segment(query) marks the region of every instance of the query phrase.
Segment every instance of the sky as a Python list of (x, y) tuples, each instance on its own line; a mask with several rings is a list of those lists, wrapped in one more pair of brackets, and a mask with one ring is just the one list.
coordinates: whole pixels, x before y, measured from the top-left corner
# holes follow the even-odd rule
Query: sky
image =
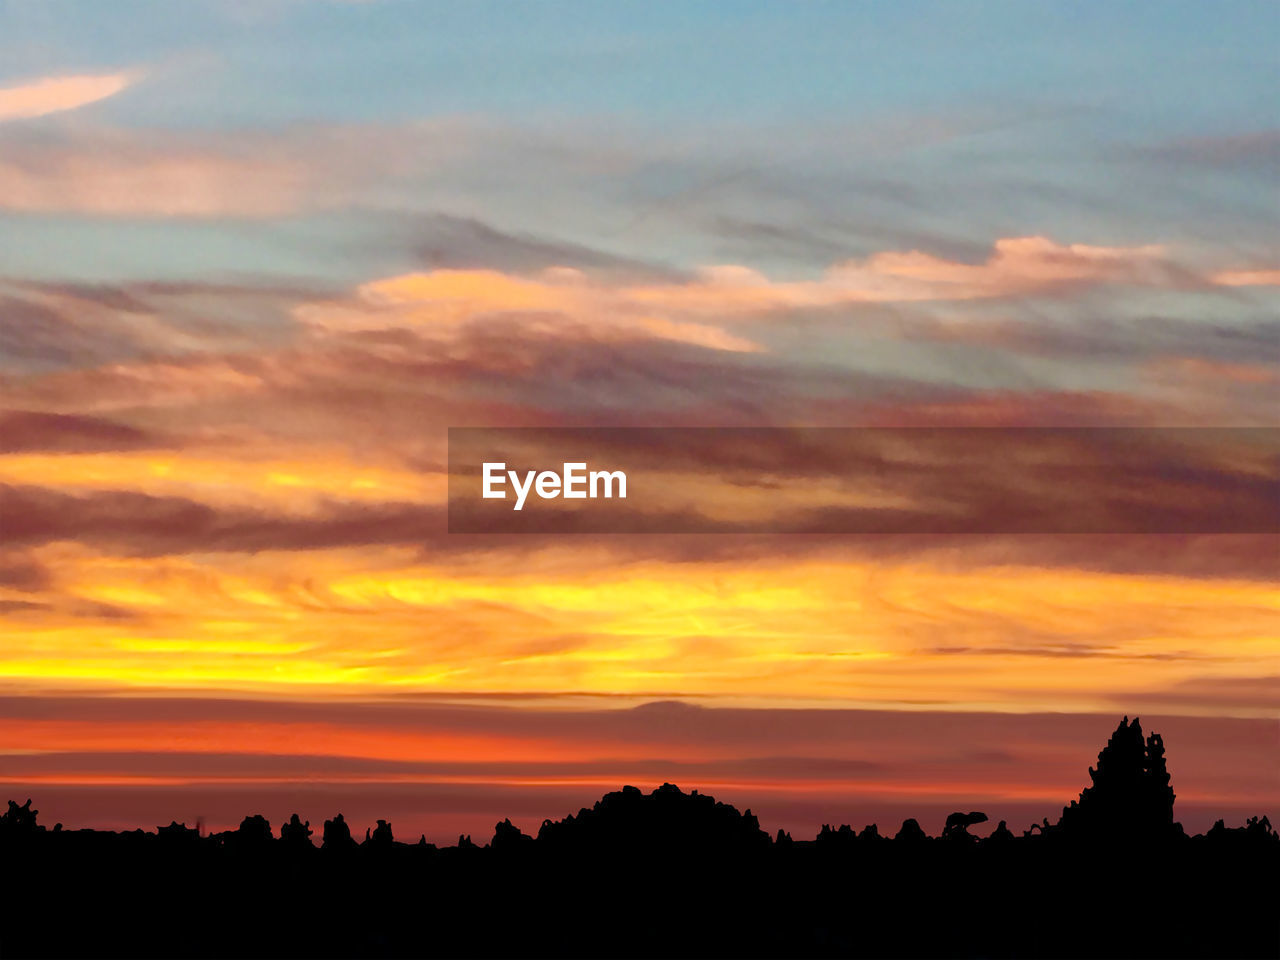
[[(1074, 798), (1107, 734), (1126, 713), (1164, 733), (1181, 817), (1192, 827), (1280, 810), (1280, 543), (1274, 530), (1217, 533), (464, 535), (446, 532), (448, 427), (1280, 427), (1280, 69), (1276, 4), (926, 3), (451, 4), (301, 0), (103, 4), (0, 2), (0, 715), (0, 787), (72, 826), (232, 825), (244, 814), (392, 817), (398, 833), (439, 839), (567, 814), (623, 783), (695, 786), (757, 813), (766, 828), (938, 820), (952, 809), (982, 809), (1020, 829)], [(1207, 476), (1169, 469), (1157, 479), (1169, 503), (1191, 509), (1222, 470), (1274, 492), (1275, 456), (1234, 450)], [(850, 492), (820, 475), (791, 493), (807, 506), (839, 504)], [(736, 505), (733, 482), (701, 476), (703, 502)]]

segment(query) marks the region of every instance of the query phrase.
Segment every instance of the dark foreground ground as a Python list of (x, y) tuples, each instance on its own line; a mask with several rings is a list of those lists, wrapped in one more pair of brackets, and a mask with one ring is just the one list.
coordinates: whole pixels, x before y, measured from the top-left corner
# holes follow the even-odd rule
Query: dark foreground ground
[(45, 830), (29, 807), (13, 804), (0, 822), (0, 956), (322, 956), (1217, 957), (1280, 957), (1280, 838), (1265, 819), (1188, 838), (1176, 823), (1162, 743), (1125, 721), (1100, 755), (1089, 786), (1057, 822), (1014, 834), (1003, 823), (983, 841), (968, 834), (981, 813), (956, 813), (941, 837), (926, 837), (913, 820), (889, 837), (876, 830), (826, 829), (811, 842), (766, 835), (750, 813), (668, 785), (648, 794), (629, 787), (564, 820), (544, 823), (535, 840), (504, 821), (484, 847), (463, 838), (453, 847), (398, 843), (383, 822), (359, 844), (339, 815), (315, 833), (296, 819), (275, 832), (262, 817), (247, 817), (239, 830), (205, 837), (176, 823), (155, 833)]

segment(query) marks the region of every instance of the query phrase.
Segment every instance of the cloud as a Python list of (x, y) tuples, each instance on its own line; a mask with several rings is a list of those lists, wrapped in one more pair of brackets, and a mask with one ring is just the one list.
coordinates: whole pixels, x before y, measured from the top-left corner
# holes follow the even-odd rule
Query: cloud
[(853, 303), (908, 302), (985, 299), (1058, 293), (1075, 287), (1113, 283), (1165, 285), (1175, 277), (1163, 246), (1111, 247), (1059, 243), (1041, 236), (999, 238), (985, 261), (973, 264), (949, 260), (916, 250), (880, 252), (865, 259), (836, 263), (817, 281), (778, 282), (743, 266), (706, 268), (694, 284), (642, 288), (627, 292), (627, 296), (644, 303), (666, 304), (692, 312), (757, 312), (826, 307)]
[(628, 292), (594, 281), (580, 270), (558, 266), (528, 277), (487, 270), (440, 270), (389, 277), (361, 285), (353, 300), (303, 305), (295, 312), (300, 321), (314, 328), (329, 331), (366, 331), (407, 329), (431, 339), (452, 338), (469, 325), (505, 316), (518, 318), (523, 334), (541, 334), (587, 340), (659, 339), (730, 352), (758, 352), (763, 348), (718, 326), (680, 320), (629, 302)]
[(0, 587), (23, 592), (32, 592), (49, 587), (52, 583), (52, 576), (48, 568), (29, 555), (8, 551), (0, 552)]
[(406, 247), (432, 270), (490, 270), (526, 274), (557, 267), (568, 267), (590, 271), (597, 276), (609, 276), (620, 280), (661, 277), (669, 280), (680, 273), (675, 268), (612, 253), (584, 245), (518, 231), (505, 231), (472, 217), (458, 217), (441, 214), (431, 214), (392, 219), (382, 232), (392, 236), (390, 244), (397, 253)]
[[(1280, 471), (1275, 467), (1280, 431), (975, 429), (696, 429), (484, 430), (451, 432), (451, 529), (475, 532), (691, 532), (998, 533), (1280, 533)], [(515, 467), (585, 460), (627, 472), (628, 500), (583, 512), (556, 501), (516, 515), (506, 503), (479, 498), (479, 462), (500, 455)]]
[(1280, 268), (1246, 268), (1220, 271), (1212, 275), (1212, 282), (1218, 285), (1232, 287), (1269, 286), (1280, 286)]
[(28, 213), (71, 214), (94, 217), (154, 219), (272, 219), (307, 211), (331, 211), (365, 203), (379, 209), (390, 199), (396, 207), (412, 207), (412, 192), (451, 155), (482, 147), (468, 126), (443, 121), (402, 127), (299, 125), (280, 131), (257, 129), (204, 130), (132, 129), (96, 126), (52, 129), (15, 127), (0, 138), (0, 208)]
[(25, 411), (0, 412), (0, 454), (30, 451), (98, 451), (143, 449), (169, 445), (173, 442), (160, 438), (130, 425), (95, 417)]
[(106, 74), (54, 76), (39, 79), (15, 86), (0, 88), (0, 122), (34, 118), (54, 113), (72, 110), (114, 96), (136, 82), (142, 75), (136, 71)]
[(1160, 246), (1108, 247), (1079, 244), (1061, 245), (1042, 236), (998, 239), (988, 259), (978, 265), (951, 261), (918, 251), (878, 253), (864, 260), (838, 263), (816, 281), (778, 281), (743, 265), (703, 267), (693, 277), (635, 283), (608, 279), (573, 268), (556, 265), (531, 274), (515, 274), (492, 269), (443, 269), (389, 276), (362, 284), (351, 299), (302, 305), (295, 312), (300, 321), (318, 330), (365, 331), (408, 329), (430, 338), (453, 337), (466, 326), (504, 316), (518, 317), (524, 333), (558, 333), (577, 339), (656, 338), (734, 352), (759, 352), (762, 346), (726, 329), (725, 321), (748, 316), (855, 304), (984, 299), (1057, 293), (1075, 286), (1111, 283), (1163, 284), (1184, 282)]
[(1176, 139), (1134, 151), (1138, 157), (1215, 169), (1251, 167), (1274, 174), (1280, 163), (1280, 129), (1264, 129), (1233, 134)]
[(985, 304), (942, 320), (930, 315), (895, 315), (883, 322), (886, 336), (924, 340), (944, 344), (969, 344), (1028, 357), (1101, 365), (1107, 361), (1130, 361), (1168, 355), (1197, 356), (1206, 360), (1233, 363), (1280, 363), (1280, 320), (1265, 315), (1249, 319), (1191, 319), (1158, 315), (1122, 316), (1070, 313), (1062, 317), (1028, 312), (994, 316)]
[(138, 360), (156, 366), (241, 351), (256, 357), (266, 347), (281, 348), (298, 333), (289, 311), (295, 303), (327, 293), (324, 287), (281, 286), (250, 282), (147, 282), (108, 284), (20, 281), (0, 277), (0, 373), (37, 374), (78, 368), (81, 372), (122, 370)]
[(353, 330), (410, 327), (424, 332), (452, 329), (478, 317), (507, 313), (526, 317), (535, 328), (539, 318), (554, 314), (575, 318), (597, 330), (618, 329), (646, 330), (657, 336), (731, 350), (755, 349), (750, 343), (698, 321), (853, 304), (966, 300), (1057, 294), (1072, 287), (1117, 283), (1159, 286), (1186, 283), (1188, 278), (1171, 263), (1163, 246), (1111, 247), (1057, 243), (1045, 237), (999, 238), (987, 260), (972, 265), (917, 251), (877, 253), (864, 260), (836, 263), (817, 281), (780, 281), (740, 264), (703, 267), (690, 279), (645, 283), (609, 283), (575, 268), (553, 267), (528, 276), (485, 269), (428, 271), (387, 277), (361, 285), (353, 302), (311, 305), (298, 311), (301, 320), (321, 328)]
[(68, 541), (105, 546), (127, 556), (231, 551), (252, 553), (264, 550), (313, 550), (340, 546), (420, 542), (445, 532), (443, 509), (434, 505), (389, 503), (372, 504), (335, 503), (312, 514), (294, 514), (230, 507), (220, 509), (188, 498), (155, 496), (125, 491), (95, 491), (78, 497), (49, 489), (0, 484), (0, 510), (6, 518), (5, 540), (10, 546)]
[[(1179, 681), (1170, 687), (1129, 694), (1113, 694), (1112, 699), (1117, 702), (1141, 698), (1164, 709), (1179, 710), (1202, 707), (1207, 704), (1229, 702), (1248, 708), (1260, 709), (1273, 716), (1280, 708), (1280, 674), (1263, 676), (1206, 676)], [(1274, 742), (1280, 734), (1280, 729), (1273, 724), (1270, 735)], [(1280, 769), (1273, 761), (1271, 768), (1273, 777), (1280, 777)]]
[(315, 174), (295, 158), (250, 150), (248, 144), (156, 144), (121, 140), (117, 135), (103, 135), (95, 143), (68, 150), (65, 145), (40, 141), (6, 144), (0, 163), (0, 208), (27, 213), (70, 213), (104, 217), (215, 218), (219, 217), (264, 218), (283, 216), (299, 208), (314, 188)]

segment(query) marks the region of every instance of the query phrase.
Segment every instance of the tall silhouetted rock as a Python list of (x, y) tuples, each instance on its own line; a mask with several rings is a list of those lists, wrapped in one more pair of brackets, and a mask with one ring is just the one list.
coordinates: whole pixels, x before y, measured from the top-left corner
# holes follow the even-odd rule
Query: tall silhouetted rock
[(299, 815), (294, 812), (288, 822), (281, 826), (281, 841), (289, 847), (294, 848), (312, 847), (311, 837), (313, 832), (310, 828), (310, 821), (301, 821)]
[(394, 837), (391, 824), (383, 819), (378, 819), (375, 827), (372, 832), (366, 831), (366, 845), (376, 849), (385, 849), (393, 845)]
[(246, 848), (261, 848), (270, 844), (274, 838), (269, 821), (261, 815), (255, 815), (244, 817), (233, 839), (240, 846)]
[(900, 829), (893, 839), (896, 841), (913, 844), (922, 842), (929, 839), (915, 818), (907, 818), (903, 823)]
[(856, 838), (856, 834), (849, 824), (843, 824), (837, 829), (828, 824), (823, 824), (815, 840), (820, 846), (839, 846), (846, 847), (852, 845)]
[(496, 824), (494, 836), (490, 845), (492, 849), (503, 852), (513, 852), (519, 850), (527, 849), (534, 843), (534, 839), (512, 824), (509, 818)]
[(13, 800), (8, 800), (8, 808), (4, 815), (0, 817), (0, 837), (11, 838), (35, 834), (41, 830), (37, 823), (38, 810), (32, 809), (32, 801), (29, 797), (24, 804), (20, 806)]
[(323, 825), (322, 844), (323, 849), (333, 851), (340, 851), (353, 849), (357, 846), (343, 815), (339, 813), (331, 820), (326, 820)]
[(1083, 789), (1079, 798), (1064, 809), (1057, 829), (1066, 835), (1112, 839), (1146, 839), (1167, 835), (1174, 831), (1173, 808), (1175, 796), (1165, 762), (1163, 741), (1158, 733), (1144, 739), (1138, 717), (1131, 722), (1125, 717), (1098, 756), (1098, 766), (1089, 768), (1092, 785)]

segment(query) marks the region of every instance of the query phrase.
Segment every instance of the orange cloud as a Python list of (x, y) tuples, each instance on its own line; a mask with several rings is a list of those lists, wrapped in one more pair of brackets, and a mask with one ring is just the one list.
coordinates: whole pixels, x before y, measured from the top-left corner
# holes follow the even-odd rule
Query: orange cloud
[(1250, 286), (1280, 286), (1280, 269), (1271, 269), (1259, 268), (1257, 269), (1241, 269), (1220, 271), (1212, 276), (1212, 280), (1216, 285), (1233, 287)]
[(1105, 247), (1080, 244), (1062, 245), (1041, 236), (997, 239), (992, 255), (982, 264), (964, 264), (916, 251), (878, 253), (863, 261), (849, 261), (832, 266), (820, 280), (780, 281), (742, 265), (704, 267), (692, 281), (642, 285), (605, 285), (574, 269), (554, 268), (532, 277), (518, 277), (489, 270), (444, 270), (403, 275), (374, 281), (359, 288), (357, 304), (307, 308), (301, 318), (317, 326), (350, 329), (377, 329), (400, 325), (437, 329), (491, 313), (541, 314), (555, 312), (587, 320), (665, 330), (665, 337), (732, 349), (751, 349), (751, 345), (709, 328), (697, 326), (662, 327), (673, 315), (725, 315), (830, 306), (846, 303), (971, 299), (1047, 292), (1069, 284), (1119, 282), (1160, 284), (1168, 278), (1169, 267), (1163, 246)]
[(410, 329), (429, 339), (448, 338), (474, 322), (506, 316), (518, 317), (522, 333), (599, 340), (660, 339), (734, 352), (759, 352), (761, 346), (716, 326), (679, 320), (637, 302), (627, 287), (617, 288), (597, 283), (576, 269), (554, 268), (529, 277), (517, 277), (490, 270), (444, 270), (395, 276), (361, 285), (354, 300), (304, 305), (295, 312), (300, 321), (316, 329), (330, 331)]
[(15, 86), (0, 88), (0, 122), (38, 117), (58, 112), (72, 110), (114, 96), (134, 83), (139, 77), (138, 72), (119, 72), (110, 74), (60, 76), (43, 78)]
[(627, 297), (643, 304), (662, 305), (692, 313), (757, 312), (859, 303), (963, 300), (1048, 293), (1069, 285), (1120, 282), (1150, 284), (1167, 283), (1171, 269), (1162, 246), (1112, 247), (1057, 243), (1042, 236), (998, 239), (988, 260), (974, 265), (951, 261), (919, 251), (878, 253), (866, 259), (835, 264), (817, 281), (778, 282), (743, 266), (724, 266), (705, 269), (693, 284), (640, 287), (626, 292)]
[(570, 334), (579, 339), (628, 339), (640, 337), (683, 342), (725, 351), (758, 352), (764, 348), (705, 320), (853, 303), (976, 299), (1052, 292), (1068, 285), (1119, 282), (1158, 284), (1168, 281), (1171, 269), (1162, 246), (1108, 247), (1079, 244), (1062, 245), (1041, 236), (998, 239), (991, 256), (980, 265), (950, 261), (917, 251), (879, 253), (863, 261), (850, 261), (832, 266), (820, 280), (781, 282), (742, 265), (703, 267), (692, 281), (632, 285), (606, 283), (574, 268), (556, 267), (525, 277), (484, 269), (419, 272), (379, 279), (362, 285), (351, 300), (303, 305), (295, 314), (313, 328), (331, 331), (363, 331), (407, 328), (430, 338), (448, 337), (475, 321), (506, 315), (518, 316), (522, 332)]

